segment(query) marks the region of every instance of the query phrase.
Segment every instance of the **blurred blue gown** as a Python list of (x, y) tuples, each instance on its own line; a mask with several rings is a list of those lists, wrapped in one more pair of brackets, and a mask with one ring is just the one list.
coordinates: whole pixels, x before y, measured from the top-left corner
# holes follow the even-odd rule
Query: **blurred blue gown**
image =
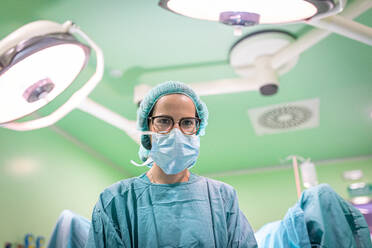
[(302, 193), (301, 198), (297, 204), (289, 209), (283, 220), (267, 224), (256, 233), (256, 237), (259, 247), (266, 248), (296, 248), (327, 247), (348, 248), (352, 247), (361, 248), (372, 248), (372, 245), (368, 226), (362, 214), (348, 202), (341, 197), (327, 184), (323, 184), (309, 188)]
[(152, 184), (144, 173), (139, 177), (123, 180), (111, 186), (102, 192), (92, 214), (92, 222), (86, 247), (195, 247), (257, 247), (253, 231), (247, 220), (239, 208), (237, 196), (235, 190), (227, 184), (190, 173), (190, 181), (173, 184)]
[(64, 210), (59, 217), (47, 247), (50, 248), (83, 248), (85, 245), (88, 237), (89, 229), (91, 222), (87, 219), (81, 216), (76, 214), (69, 210)]

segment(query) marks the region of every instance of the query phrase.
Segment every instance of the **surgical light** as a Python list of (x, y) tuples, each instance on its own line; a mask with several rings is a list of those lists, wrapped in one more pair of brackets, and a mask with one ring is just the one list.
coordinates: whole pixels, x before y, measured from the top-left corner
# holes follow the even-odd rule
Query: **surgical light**
[[(51, 125), (63, 117), (84, 100), (100, 80), (103, 74), (103, 56), (101, 51), (95, 43), (73, 23), (68, 21), (62, 25), (48, 21), (38, 21), (25, 25), (0, 41), (0, 126), (15, 130), (30, 130)], [(91, 50), (89, 46), (82, 43), (72, 34), (76, 33), (83, 37), (96, 52), (96, 71), (85, 85), (72, 95), (69, 100), (50, 115), (35, 120), (23, 122), (13, 122), (32, 113), (33, 113), (47, 104), (68, 88), (87, 64)]]
[[(296, 22), (300, 21), (307, 20), (318, 15), (322, 15), (335, 9), (336, 5), (333, 0), (249, 0), (251, 1), (243, 0), (160, 0), (159, 5), (165, 9), (178, 14), (198, 19), (214, 21), (218, 21), (228, 25), (243, 26), (249, 26), (257, 24), (272, 24)], [(340, 7), (337, 11), (340, 11)]]

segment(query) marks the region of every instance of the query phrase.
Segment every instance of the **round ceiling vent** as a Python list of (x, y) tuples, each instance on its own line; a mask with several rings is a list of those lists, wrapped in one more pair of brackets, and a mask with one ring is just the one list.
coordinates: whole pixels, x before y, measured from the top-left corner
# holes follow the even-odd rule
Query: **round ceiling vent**
[(310, 120), (312, 116), (312, 112), (309, 108), (302, 106), (298, 106), (290, 105), (288, 106), (281, 106), (267, 111), (260, 116), (258, 120), (259, 124), (267, 128), (276, 129), (285, 129), (297, 127), (305, 123)]

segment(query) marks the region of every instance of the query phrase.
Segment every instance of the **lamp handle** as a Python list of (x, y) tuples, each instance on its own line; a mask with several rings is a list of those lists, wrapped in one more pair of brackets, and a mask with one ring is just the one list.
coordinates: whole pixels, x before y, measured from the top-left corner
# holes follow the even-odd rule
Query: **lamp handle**
[(325, 13), (321, 13), (323, 14), (316, 15), (307, 22), (312, 23), (310, 22), (314, 21), (325, 18), (327, 17), (336, 15), (343, 11), (343, 10), (347, 3), (347, 0), (339, 0), (339, 1), (333, 9)]
[(91, 92), (101, 80), (103, 76), (104, 70), (104, 59), (103, 54), (100, 48), (82, 31), (75, 25), (72, 25), (67, 32), (72, 33), (76, 33), (83, 37), (94, 50), (96, 54), (96, 71), (87, 82), (84, 86), (83, 86), (76, 92), (62, 105), (56, 110), (52, 113), (46, 116), (36, 119), (30, 121), (20, 122), (12, 122), (1, 124), (1, 128), (2, 127), (13, 130), (20, 131), (24, 131), (33, 130), (46, 127), (52, 125), (61, 119), (79, 105)]
[(25, 25), (10, 34), (6, 37), (0, 41), (0, 55), (12, 48), (16, 46), (24, 41), (29, 39), (30, 37), (43, 36), (48, 34), (57, 33), (67, 33), (70, 28), (73, 24), (71, 21), (66, 21), (63, 25), (55, 22), (44, 20), (40, 20), (38, 21), (32, 22)]

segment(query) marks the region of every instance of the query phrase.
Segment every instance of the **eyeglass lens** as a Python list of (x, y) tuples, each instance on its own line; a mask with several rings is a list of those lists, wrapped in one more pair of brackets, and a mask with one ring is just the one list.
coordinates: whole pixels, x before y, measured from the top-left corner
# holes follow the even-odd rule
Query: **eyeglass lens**
[[(155, 128), (157, 132), (163, 133), (167, 133), (168, 132), (172, 129), (174, 125), (174, 122), (173, 118), (165, 116), (161, 116), (157, 117), (153, 117), (153, 123)], [(193, 134), (197, 131), (199, 124), (199, 123), (198, 119), (194, 118), (182, 118), (179, 122), (179, 127), (183, 133), (188, 134)]]

